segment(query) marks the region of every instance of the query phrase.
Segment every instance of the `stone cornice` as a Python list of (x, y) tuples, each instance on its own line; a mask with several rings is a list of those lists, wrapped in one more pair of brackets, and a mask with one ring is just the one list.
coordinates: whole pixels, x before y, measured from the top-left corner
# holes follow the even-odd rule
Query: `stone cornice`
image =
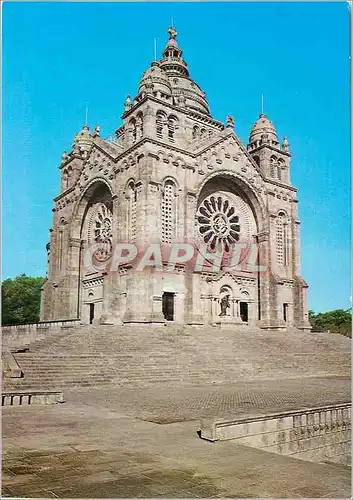
[(76, 186), (72, 186), (64, 191), (54, 198), (54, 202), (56, 202), (60, 200), (60, 199), (64, 197), (71, 192), (74, 191), (75, 187)]
[(281, 154), (288, 157), (289, 158), (291, 158), (292, 155), (291, 154), (273, 146), (269, 144), (263, 144), (258, 147), (247, 151), (251, 154), (252, 154), (266, 148)]
[(275, 193), (270, 191), (267, 185), (269, 184), (270, 186), (273, 185), (278, 187), (287, 189), (293, 192), (297, 192), (297, 189), (290, 184), (282, 183), (278, 181), (265, 177), (264, 177), (268, 191), (271, 194), (275, 194)]
[[(130, 154), (141, 146), (147, 144), (145, 143), (150, 143), (179, 153), (184, 156), (188, 156), (194, 159), (196, 155), (181, 148), (172, 144), (163, 142), (157, 139), (147, 136), (141, 139), (137, 142), (133, 144), (130, 148), (126, 150), (122, 153), (119, 156), (115, 161), (117, 162)], [(153, 152), (150, 153), (154, 154)]]
[[(124, 120), (132, 114), (143, 104), (149, 100), (158, 104), (165, 106), (170, 109), (181, 113), (187, 116), (198, 120), (204, 123), (207, 123), (219, 129), (219, 130), (223, 130), (224, 124), (220, 122), (205, 114), (199, 113), (190, 109), (176, 106), (156, 97), (152, 95), (148, 94), (142, 98), (142, 99), (129, 110), (124, 112), (120, 119)], [(119, 127), (116, 132), (121, 128)]]
[(84, 158), (81, 156), (75, 153), (70, 153), (67, 158), (66, 160), (62, 161), (58, 168), (61, 170), (62, 169), (74, 160), (74, 159), (78, 159), (79, 160), (84, 161)]

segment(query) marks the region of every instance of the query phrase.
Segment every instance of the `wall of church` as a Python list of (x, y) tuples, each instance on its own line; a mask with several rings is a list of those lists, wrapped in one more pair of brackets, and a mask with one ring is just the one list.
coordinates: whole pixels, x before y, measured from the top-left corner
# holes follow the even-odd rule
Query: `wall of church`
[[(306, 284), (298, 278), (300, 271), (299, 227), (296, 192), (288, 183), (289, 179), (284, 168), (278, 173), (267, 156), (252, 160), (231, 128), (222, 128), (211, 117), (186, 114), (184, 109), (148, 99), (124, 118), (123, 149), (114, 159), (112, 146), (105, 151), (104, 141), (100, 140), (70, 169), (67, 165), (62, 171), (62, 194), (56, 199), (47, 280), (44, 289), (42, 319), (66, 319), (79, 316), (85, 322), (93, 322), (164, 322), (166, 297), (173, 306), (173, 320), (180, 323), (217, 323), (225, 310), (227, 319), (235, 322), (274, 328), (305, 321), (305, 304)], [(249, 243), (258, 242), (262, 261), (268, 268), (260, 275), (249, 273), (246, 287), (243, 277), (236, 273), (224, 278), (223, 271), (204, 277), (203, 273), (181, 268), (175, 274), (138, 273), (131, 268), (121, 270), (115, 275), (96, 273), (91, 276), (85, 267), (84, 252), (96, 241), (112, 246), (130, 241), (142, 249), (151, 243), (171, 244), (185, 241), (195, 244), (217, 244), (223, 232), (227, 232), (226, 245), (234, 244), (242, 238)], [(98, 196), (96, 188), (104, 185), (106, 197)], [(213, 203), (218, 204), (219, 215), (214, 216)], [(229, 210), (234, 204), (236, 212)]]

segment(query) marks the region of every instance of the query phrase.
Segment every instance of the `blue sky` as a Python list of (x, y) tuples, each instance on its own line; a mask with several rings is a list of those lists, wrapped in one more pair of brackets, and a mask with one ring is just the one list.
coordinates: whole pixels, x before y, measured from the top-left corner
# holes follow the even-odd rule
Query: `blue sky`
[(45, 245), (48, 241), (52, 218), (53, 197), (59, 193), (59, 164), (62, 151), (70, 148), (74, 136), (84, 123), (86, 105), (89, 109), (89, 125), (100, 123), (102, 137), (110, 135), (119, 125), (126, 93), (135, 94), (141, 77), (153, 58), (153, 39), (157, 38), (158, 53), (162, 51), (167, 39), (166, 31), (173, 17), (178, 33), (178, 40), (192, 76), (206, 92), (214, 118), (224, 121), (228, 113), (235, 116), (235, 132), (246, 144), (250, 129), (261, 109), (261, 93), (265, 94), (265, 112), (274, 123), (280, 136), (288, 135), (293, 155), (291, 173), (292, 183), (298, 188), (300, 204), (302, 259), (302, 274), (310, 285), (309, 306), (316, 311), (350, 307), (350, 172), (349, 13), (346, 3), (249, 3), (3, 3), (3, 155), (2, 196), (3, 200), (2, 269), (3, 278), (24, 274), (45, 276), (46, 260)]

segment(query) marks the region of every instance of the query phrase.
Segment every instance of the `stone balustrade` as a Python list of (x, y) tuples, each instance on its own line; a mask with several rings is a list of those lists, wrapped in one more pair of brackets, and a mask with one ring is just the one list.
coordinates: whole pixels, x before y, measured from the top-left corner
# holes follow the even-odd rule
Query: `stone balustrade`
[(64, 403), (63, 393), (60, 391), (36, 390), (22, 390), (20, 391), (11, 391), (2, 393), (2, 406), (20, 406), (25, 405), (48, 404)]
[(80, 319), (71, 319), (67, 320), (64, 320), (41, 322), (29, 324), (15, 325), (5, 325), (1, 327), (2, 335), (2, 344), (6, 351), (7, 350), (16, 349), (27, 346), (29, 343), (41, 340), (56, 333), (60, 333), (63, 329), (70, 328), (80, 325), (81, 321)]
[(215, 441), (230, 440), (237, 444), (249, 446), (284, 455), (288, 455), (310, 461), (326, 461), (344, 463), (349, 463), (351, 440), (351, 403), (342, 404), (264, 415), (242, 418), (212, 420), (207, 419), (201, 420), (201, 437), (206, 440)]

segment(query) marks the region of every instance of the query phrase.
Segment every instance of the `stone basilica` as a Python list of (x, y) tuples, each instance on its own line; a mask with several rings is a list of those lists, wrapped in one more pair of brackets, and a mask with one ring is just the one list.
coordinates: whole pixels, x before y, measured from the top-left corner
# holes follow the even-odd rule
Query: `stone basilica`
[[(226, 125), (212, 118), (205, 94), (192, 78), (177, 42), (175, 28), (168, 28), (169, 38), (161, 59), (154, 61), (143, 75), (135, 99), (127, 97), (121, 125), (113, 138), (103, 140), (97, 127), (91, 132), (87, 125), (74, 138), (71, 152), (62, 154), (60, 194), (55, 198), (53, 225), (48, 246), (48, 273), (42, 292), (41, 321), (80, 319), (83, 324), (160, 323), (170, 320), (180, 324), (209, 325), (248, 325), (271, 329), (284, 329), (290, 327), (309, 329), (307, 310), (307, 285), (300, 274), (300, 252), (297, 190), (290, 183), (290, 154), (288, 140), (279, 141), (273, 123), (262, 113), (251, 129), (248, 145), (244, 146), (235, 133), (233, 119), (229, 115)], [(172, 273), (166, 270), (167, 252), (173, 243), (190, 242), (195, 246), (204, 245), (212, 252), (219, 244), (226, 250), (239, 241), (256, 244), (259, 262), (266, 270), (260, 271), (240, 266), (233, 268), (222, 265), (217, 271), (210, 265), (198, 269), (186, 263), (177, 265)], [(163, 246), (163, 268), (139, 272), (133, 262), (121, 263), (115, 273), (86, 266), (85, 256), (90, 245), (102, 243), (111, 249), (120, 242), (131, 242), (140, 248), (155, 242)]]

